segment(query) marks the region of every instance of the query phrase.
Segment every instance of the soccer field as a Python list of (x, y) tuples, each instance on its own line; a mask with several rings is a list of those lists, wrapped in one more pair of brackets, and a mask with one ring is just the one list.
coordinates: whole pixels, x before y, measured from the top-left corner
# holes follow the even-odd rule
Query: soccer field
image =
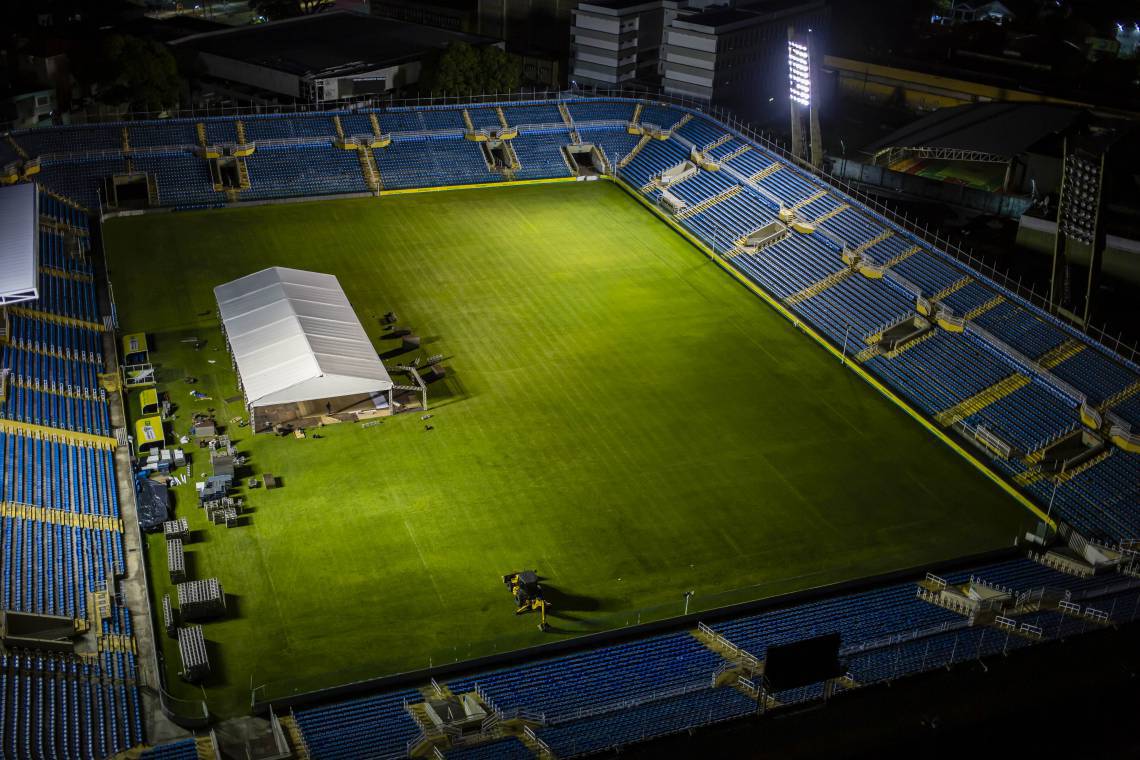
[[(269, 684), (259, 697), (421, 668), (682, 613), (684, 591), (693, 590), (691, 610), (700, 611), (1010, 545), (1029, 516), (1004, 492), (615, 185), (595, 182), (444, 192), (139, 217), (106, 222), (104, 240), (122, 331), (149, 333), (161, 385), (178, 405), (175, 433), (184, 434), (192, 411), (213, 406), (221, 420), (244, 414), (227, 354), (218, 327), (212, 288), (273, 264), (336, 274), (380, 353), (389, 349), (377, 317), (392, 309), (425, 340), (422, 355), (444, 354), (450, 376), (431, 387), (432, 431), (413, 413), (370, 427), (338, 424), (304, 440), (234, 434), (256, 471), (282, 476), (283, 490), (246, 492), (249, 523), (233, 529), (206, 524), (189, 484), (176, 492), (176, 515), (189, 518), (196, 538), (187, 548), (190, 578), (219, 577), (230, 597), (231, 615), (205, 626), (215, 670), (204, 692), (219, 716), (248, 711), (250, 685)], [(554, 630), (544, 635), (533, 617), (517, 617), (500, 575), (534, 567), (546, 580)], [(162, 536), (148, 543), (154, 603), (169, 589)], [(172, 640), (161, 637), (170, 684), (177, 689), (178, 653)], [(207, 340), (199, 352), (181, 341), (189, 336)], [(208, 471), (208, 459), (198, 456), (194, 476)], [(191, 387), (212, 397), (195, 403)]]

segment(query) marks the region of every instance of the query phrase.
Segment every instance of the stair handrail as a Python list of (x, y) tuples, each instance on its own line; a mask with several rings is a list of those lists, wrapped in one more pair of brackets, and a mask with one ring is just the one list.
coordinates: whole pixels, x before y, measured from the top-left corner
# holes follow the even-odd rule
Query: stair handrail
[(863, 642), (842, 647), (839, 654), (846, 656), (851, 654), (860, 653), (873, 649), (880, 649), (941, 634), (953, 630), (969, 627), (968, 621), (964, 617), (962, 620), (946, 621), (930, 626), (893, 633)]
[(1087, 396), (1075, 387), (1062, 380), (1034, 360), (1026, 356), (972, 320), (966, 320), (965, 332), (973, 334), (979, 338), (984, 345), (988, 344), (990, 348), (1004, 354), (1006, 358), (1022, 366), (1032, 374), (1035, 374), (1054, 390), (1077, 406), (1087, 403)]
[(553, 753), (548, 744), (535, 733), (532, 727), (528, 725), (524, 728), (523, 732), (527, 739), (534, 743), (539, 747), (540, 751), (544, 753), (548, 756), (553, 756)]

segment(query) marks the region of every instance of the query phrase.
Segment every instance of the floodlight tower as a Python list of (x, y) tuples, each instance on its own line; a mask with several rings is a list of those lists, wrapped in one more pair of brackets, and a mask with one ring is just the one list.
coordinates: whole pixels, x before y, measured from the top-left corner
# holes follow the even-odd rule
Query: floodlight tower
[[(1099, 287), (1104, 248), (1106, 244), (1103, 215), (1103, 191), (1107, 149), (1100, 140), (1080, 134), (1065, 137), (1064, 153), (1049, 297), (1051, 307), (1055, 312), (1064, 314), (1085, 325), (1091, 321), (1096, 304), (1096, 294)], [(1074, 261), (1088, 262), (1088, 276), (1083, 297), (1079, 300), (1073, 295), (1072, 266)]]
[(818, 115), (813, 97), (813, 53), (809, 29), (807, 34), (798, 34), (794, 26), (788, 26), (788, 56), (790, 125), (792, 152), (797, 157), (809, 161), (812, 166), (821, 167), (823, 156)]

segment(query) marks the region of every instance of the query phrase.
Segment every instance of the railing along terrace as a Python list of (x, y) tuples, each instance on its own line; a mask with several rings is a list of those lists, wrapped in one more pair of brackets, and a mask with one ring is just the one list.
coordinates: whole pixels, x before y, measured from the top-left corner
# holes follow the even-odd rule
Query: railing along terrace
[(871, 650), (885, 648), (912, 641), (921, 639), (951, 631), (969, 627), (969, 622), (964, 618), (959, 621), (948, 621), (924, 628), (918, 628), (908, 631), (890, 634), (863, 642), (842, 647), (838, 653), (842, 656), (849, 656)]
[(686, 695), (694, 692), (706, 690), (710, 688), (707, 682), (702, 681), (686, 684), (668, 689), (650, 692), (634, 698), (595, 705), (588, 708), (582, 707), (548, 717), (548, 724), (553, 725), (576, 721), (596, 716), (630, 709), (650, 703)]
[[(940, 235), (936, 228), (932, 234), (929, 226), (896, 211), (852, 185), (845, 179), (813, 166), (800, 157), (791, 154), (782, 143), (769, 134), (756, 130), (749, 124), (740, 120), (731, 112), (718, 106), (666, 93), (648, 94), (633, 95), (643, 99), (650, 97), (701, 111), (717, 119), (740, 135), (752, 140), (803, 171), (823, 179), (829, 184), (860, 204), (924, 243), (933, 254), (945, 253), (958, 262), (972, 268), (993, 286), (1005, 289), (1027, 304), (1041, 309), (1050, 320), (1062, 327), (1091, 338), (1107, 350), (1133, 364), (1132, 369), (1140, 371), (1135, 363), (1140, 357), (1140, 347), (1123, 343), (1121, 334), (1114, 337), (1105, 330), (1091, 325), (1079, 326), (1060, 319), (1050, 312), (1050, 305), (1044, 294), (1038, 294), (1034, 288), (1027, 289), (997, 268), (965, 251), (958, 243)], [(604, 97), (630, 97), (621, 90), (597, 90), (594, 94)]]
[(968, 321), (965, 330), (976, 335), (989, 347), (1033, 374), (1037, 375), (1066, 400), (1078, 406), (1087, 402), (1087, 396), (1073, 386), (1057, 377), (1051, 372), (1036, 362), (1015, 349), (1007, 343), (972, 321)]
[(1032, 287), (1028, 289), (995, 267), (965, 251), (958, 243), (940, 235), (940, 231), (898, 212), (850, 184), (847, 180), (812, 166), (803, 159), (790, 153), (780, 141), (742, 121), (727, 109), (691, 98), (681, 97), (667, 93), (625, 93), (621, 90), (595, 90), (593, 94), (600, 97), (633, 97), (641, 99), (652, 98), (700, 111), (718, 120), (738, 134), (754, 141), (804, 172), (822, 179), (892, 225), (917, 238), (936, 254), (944, 254), (973, 269), (992, 285), (1007, 290), (1018, 299), (1045, 312), (1044, 316), (1065, 329), (1092, 339), (1108, 352), (1114, 352), (1131, 364), (1134, 371), (1140, 371), (1135, 363), (1140, 356), (1140, 347), (1123, 343), (1122, 334), (1115, 336), (1093, 325), (1079, 326), (1058, 318), (1050, 312), (1050, 305), (1044, 294), (1038, 294)]

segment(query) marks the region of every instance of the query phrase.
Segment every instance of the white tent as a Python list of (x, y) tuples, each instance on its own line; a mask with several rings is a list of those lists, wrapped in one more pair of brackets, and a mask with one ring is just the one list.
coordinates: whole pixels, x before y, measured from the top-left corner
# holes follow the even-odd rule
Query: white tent
[(271, 267), (219, 286), (214, 289), (226, 335), (249, 403), (253, 408), (348, 396), (387, 392), (393, 384), (335, 276), (281, 267)]
[(39, 215), (37, 189), (34, 184), (18, 184), (0, 189), (0, 305), (17, 303), (36, 299), (38, 295), (39, 265)]

